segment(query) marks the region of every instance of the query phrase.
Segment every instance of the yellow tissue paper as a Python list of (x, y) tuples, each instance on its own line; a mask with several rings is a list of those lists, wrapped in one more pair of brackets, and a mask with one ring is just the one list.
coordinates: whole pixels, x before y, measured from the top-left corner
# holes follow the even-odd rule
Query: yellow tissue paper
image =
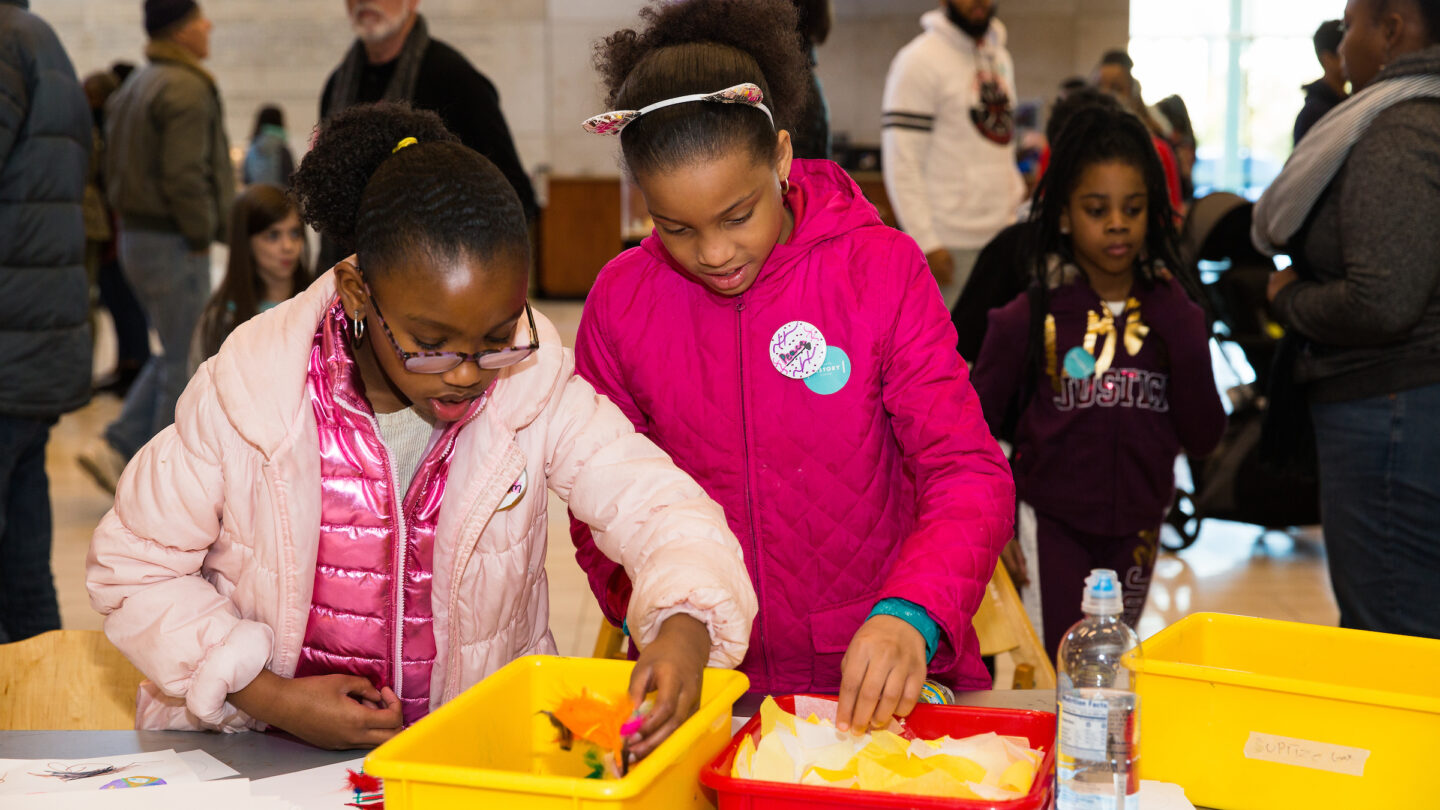
[(1029, 749), (1027, 739), (987, 733), (965, 738), (911, 739), (903, 724), (893, 722), (888, 729), (858, 735), (834, 729), (833, 701), (828, 707), (813, 698), (805, 698), (806, 717), (802, 720), (767, 697), (759, 708), (761, 733), (758, 744), (748, 735), (737, 748), (731, 770), (733, 777), (825, 787), (891, 792), (920, 796), (999, 800), (1015, 799), (1027, 795), (1034, 783), (1043, 752)]
[(739, 778), (750, 778), (752, 771), (752, 762), (756, 749), (752, 735), (746, 734), (738, 747), (732, 768), (732, 776)]
[(1028, 759), (1012, 762), (1000, 776), (999, 787), (1023, 794), (1028, 793), (1035, 777), (1035, 765)]
[[(822, 748), (806, 750), (807, 760), (814, 768), (836, 771), (844, 770), (848, 764), (856, 756), (853, 744), (845, 742), (839, 742)], [(853, 777), (853, 768), (851, 773)]]
[(760, 709), (762, 736), (769, 735), (776, 728), (777, 724), (782, 725), (792, 733), (796, 733), (796, 718), (791, 714), (781, 709), (772, 697), (767, 696), (762, 702)]
[(802, 778), (801, 783), (806, 784), (833, 787), (852, 787), (857, 780), (855, 767), (849, 767), (842, 769), (827, 769), (819, 767), (810, 767)]
[(778, 734), (763, 735), (751, 760), (751, 778), (756, 780), (795, 783), (797, 779), (796, 762), (787, 751), (784, 743)]
[(946, 754), (942, 754), (927, 759), (926, 763), (935, 769), (948, 774), (962, 783), (975, 782), (984, 782), (987, 773), (985, 769), (972, 760), (961, 757)]

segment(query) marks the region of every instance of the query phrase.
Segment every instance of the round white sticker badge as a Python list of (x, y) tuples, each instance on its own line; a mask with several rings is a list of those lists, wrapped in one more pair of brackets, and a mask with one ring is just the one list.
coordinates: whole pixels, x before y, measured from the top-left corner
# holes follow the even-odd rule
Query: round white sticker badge
[(775, 368), (785, 376), (794, 379), (804, 379), (820, 371), (825, 362), (827, 349), (825, 339), (820, 330), (810, 323), (798, 320), (787, 323), (776, 330), (770, 342), (770, 355)]
[(505, 511), (514, 507), (520, 500), (523, 496), (527, 487), (528, 480), (526, 471), (522, 469), (520, 476), (509, 489), (506, 493), (496, 511)]

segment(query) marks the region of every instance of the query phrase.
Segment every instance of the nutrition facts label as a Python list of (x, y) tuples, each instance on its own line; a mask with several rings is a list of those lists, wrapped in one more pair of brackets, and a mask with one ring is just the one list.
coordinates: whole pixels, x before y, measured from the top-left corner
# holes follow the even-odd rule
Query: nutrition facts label
[(1067, 696), (1061, 701), (1060, 736), (1063, 753), (1067, 756), (1082, 760), (1109, 760), (1108, 745), (1110, 734), (1111, 704), (1103, 699), (1092, 700), (1074, 696)]

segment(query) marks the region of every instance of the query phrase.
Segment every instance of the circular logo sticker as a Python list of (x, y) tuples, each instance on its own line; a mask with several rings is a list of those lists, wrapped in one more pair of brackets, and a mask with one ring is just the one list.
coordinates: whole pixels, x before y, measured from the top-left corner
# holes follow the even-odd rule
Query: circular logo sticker
[(773, 364), (780, 373), (792, 379), (804, 379), (820, 371), (825, 362), (827, 347), (822, 333), (813, 325), (804, 321), (792, 321), (777, 329), (770, 342), (770, 353)]
[(852, 370), (848, 356), (839, 346), (831, 345), (827, 347), (824, 361), (819, 371), (804, 380), (805, 384), (814, 392), (821, 395), (829, 395), (840, 391), (849, 380)]
[(496, 511), (505, 511), (514, 507), (524, 495), (528, 481), (526, 470), (522, 469), (520, 476), (509, 489), (506, 493)]
[(126, 789), (139, 787), (158, 786), (167, 785), (166, 781), (160, 777), (138, 776), (130, 776), (121, 778), (102, 785), (100, 790)]
[(1063, 367), (1065, 374), (1072, 378), (1079, 379), (1091, 378), (1095, 372), (1096, 362), (1094, 357), (1082, 347), (1074, 347), (1065, 355)]

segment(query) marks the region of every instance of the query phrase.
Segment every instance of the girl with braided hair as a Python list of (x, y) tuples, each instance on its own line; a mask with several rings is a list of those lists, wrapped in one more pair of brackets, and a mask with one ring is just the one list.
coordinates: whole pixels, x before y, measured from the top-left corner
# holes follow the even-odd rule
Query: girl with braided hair
[(1145, 126), (1134, 114), (1102, 103), (1075, 110), (1059, 134), (1050, 165), (1035, 192), (1031, 218), (1035, 235), (1031, 289), (991, 314), (973, 377), (988, 423), (998, 434), (1014, 420), (1012, 465), (1019, 502), (1017, 541), (1037, 570), (1042, 626), (1037, 628), (1052, 656), (1068, 628), (1079, 620), (1084, 579), (1093, 568), (1114, 568), (1123, 579), (1126, 623), (1135, 626), (1146, 599), (1161, 527), (1174, 495), (1173, 465), (1180, 449), (1193, 457), (1204, 456), (1216, 447), (1226, 423), (1212, 369), (1198, 279), (1176, 258), (1174, 216), (1161, 163)]
[(637, 584), (631, 628), (642, 649), (630, 688), (635, 704), (655, 690), (654, 703), (629, 751), (644, 756), (693, 710), (704, 665), (734, 666), (744, 655), (756, 603), (737, 546), (718, 506), (573, 371), (573, 360), (550, 323), (527, 302), (529, 255), (526, 221), (514, 189), (490, 162), (457, 142), (434, 114), (390, 103), (350, 108), (328, 122), (292, 183), (307, 222), (355, 251), (301, 294), (243, 323), (199, 370), (180, 401), (176, 420), (133, 459), (92, 542), (86, 581), (110, 639), (147, 675), (136, 718), (139, 728), (279, 728), (317, 745), (341, 749), (376, 745), (518, 656), (557, 652), (550, 632), (545, 568), (547, 488), (562, 497)]

